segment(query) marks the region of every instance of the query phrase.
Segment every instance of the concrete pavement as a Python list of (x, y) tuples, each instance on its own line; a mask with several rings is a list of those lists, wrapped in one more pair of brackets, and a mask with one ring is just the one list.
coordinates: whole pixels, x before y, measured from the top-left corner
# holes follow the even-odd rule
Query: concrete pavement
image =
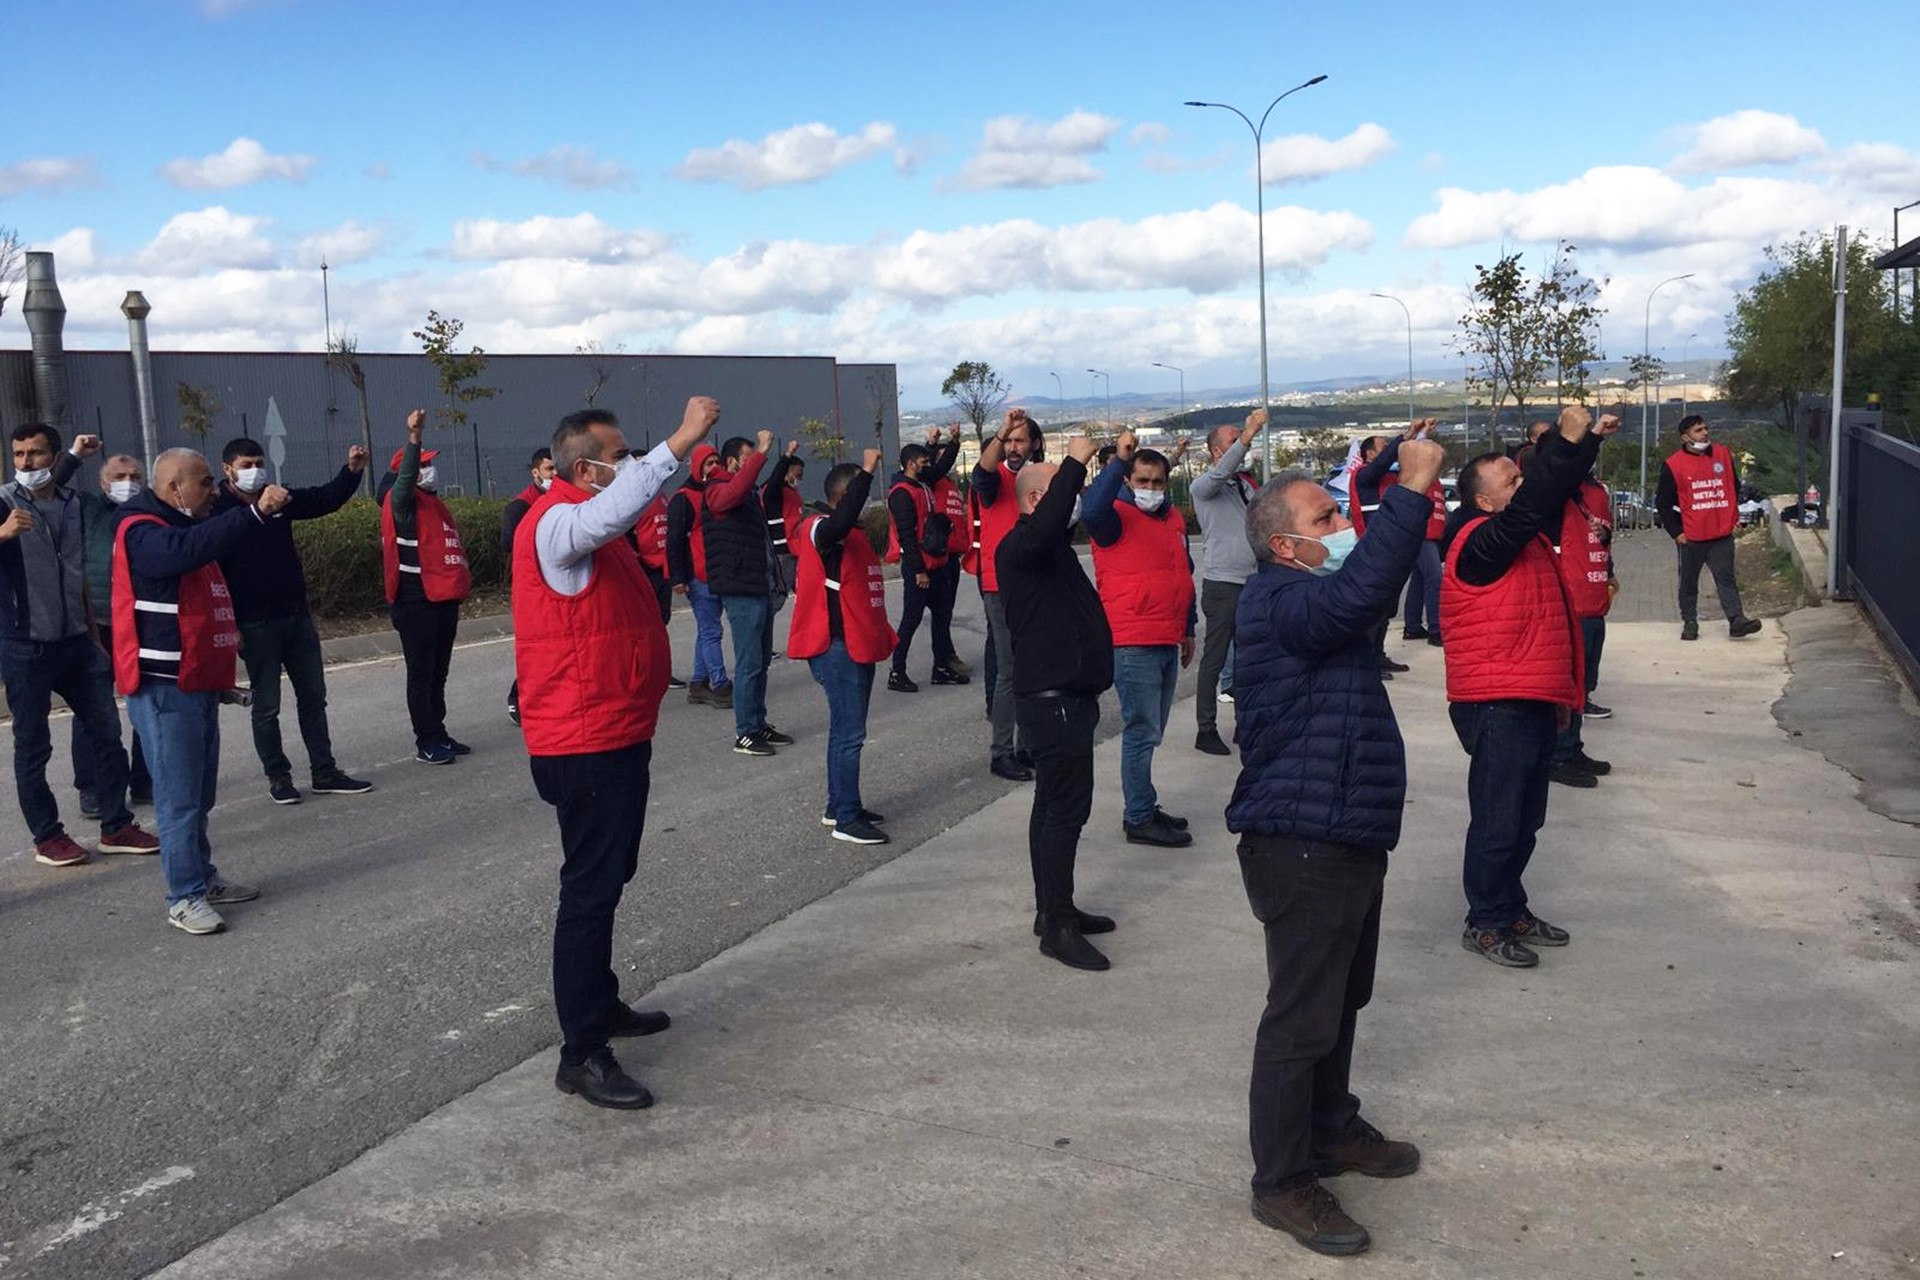
[[(1169, 853), (1120, 842), (1116, 742), (1102, 746), (1095, 814), (1081, 857), (1081, 903), (1119, 917), (1103, 976), (1066, 971), (1035, 951), (1023, 840), (1027, 793), (1015, 792), (649, 994), (677, 1023), (622, 1055), (661, 1097), (648, 1113), (602, 1113), (554, 1092), (552, 1051), (539, 1053), (161, 1272), (168, 1280), (581, 1276), (807, 1277), (1767, 1277), (1915, 1275), (1920, 1248), (1920, 1015), (1913, 1000), (1920, 834), (1859, 804), (1854, 779), (1782, 733), (1770, 713), (1786, 678), (1779, 624), (1738, 645), (1717, 637), (1680, 650), (1667, 623), (1614, 627), (1601, 695), (1619, 714), (1589, 729), (1589, 750), (1616, 765), (1597, 791), (1558, 789), (1529, 886), (1540, 911), (1576, 936), (1533, 972), (1502, 971), (1458, 949), (1465, 761), (1445, 721), (1436, 650), (1390, 642), (1416, 669), (1391, 686), (1412, 759), (1406, 835), (1389, 876), (1377, 995), (1361, 1026), (1354, 1081), (1374, 1122), (1423, 1146), (1426, 1167), (1403, 1182), (1334, 1184), (1376, 1243), (1360, 1261), (1314, 1258), (1246, 1214), (1245, 1086), (1251, 1035), (1265, 989), (1261, 948), (1219, 815), (1237, 765), (1192, 752), (1184, 701), (1157, 769), (1167, 808), (1193, 816), (1197, 845)], [(886, 778), (894, 761), (870, 750), (868, 771)]]

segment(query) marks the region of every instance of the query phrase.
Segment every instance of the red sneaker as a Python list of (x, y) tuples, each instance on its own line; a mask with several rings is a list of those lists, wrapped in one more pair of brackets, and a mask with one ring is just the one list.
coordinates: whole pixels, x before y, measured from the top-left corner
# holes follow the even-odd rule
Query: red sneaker
[(102, 854), (130, 854), (153, 855), (159, 853), (160, 843), (156, 837), (146, 832), (136, 824), (130, 823), (120, 829), (103, 835), (98, 846)]
[(63, 832), (35, 844), (35, 860), (44, 865), (59, 867), (80, 865), (89, 861), (91, 854)]

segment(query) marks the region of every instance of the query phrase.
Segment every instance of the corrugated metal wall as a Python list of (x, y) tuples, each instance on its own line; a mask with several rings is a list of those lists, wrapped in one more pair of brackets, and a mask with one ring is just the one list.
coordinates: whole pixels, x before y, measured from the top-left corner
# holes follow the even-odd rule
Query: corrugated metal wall
[[(361, 405), (348, 377), (316, 353), (188, 353), (155, 351), (153, 359), (161, 447), (193, 446), (216, 458), (226, 440), (245, 434), (265, 444), (284, 484), (322, 483), (339, 467), (361, 431)], [(876, 402), (881, 402), (885, 433), (898, 449), (893, 365), (839, 365), (830, 357), (608, 355), (597, 359), (608, 376), (594, 395), (594, 405), (614, 411), (636, 447), (660, 442), (677, 425), (687, 397), (712, 394), (723, 404), (719, 439), (769, 429), (783, 440), (794, 438), (803, 417), (840, 422), (843, 435), (865, 447)], [(565, 414), (583, 407), (596, 378), (593, 358), (574, 355), (503, 355), (491, 357), (478, 383), (501, 389), (498, 397), (469, 404), (470, 424), (430, 431), (429, 447), (439, 448), (442, 491), (508, 496), (525, 485), (527, 460)], [(142, 452), (129, 356), (125, 352), (68, 352), (73, 429), (101, 433), (110, 452)], [(442, 404), (431, 364), (420, 355), (363, 354), (376, 468), (403, 442), (406, 412)], [(33, 417), (28, 353), (0, 350), (0, 426), (9, 429)], [(181, 431), (180, 385), (208, 389), (222, 407), (204, 441)], [(814, 465), (806, 478), (809, 499), (817, 497), (825, 466)]]

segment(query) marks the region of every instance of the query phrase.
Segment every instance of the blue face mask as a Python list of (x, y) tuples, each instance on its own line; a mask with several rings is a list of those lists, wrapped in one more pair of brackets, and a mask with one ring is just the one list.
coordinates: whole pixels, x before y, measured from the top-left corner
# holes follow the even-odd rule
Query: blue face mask
[(1319, 576), (1325, 576), (1337, 573), (1357, 543), (1358, 535), (1351, 527), (1329, 535), (1325, 538), (1315, 538), (1305, 535), (1287, 535), (1300, 540), (1319, 543), (1327, 552), (1326, 558), (1321, 564), (1308, 567), (1309, 572)]

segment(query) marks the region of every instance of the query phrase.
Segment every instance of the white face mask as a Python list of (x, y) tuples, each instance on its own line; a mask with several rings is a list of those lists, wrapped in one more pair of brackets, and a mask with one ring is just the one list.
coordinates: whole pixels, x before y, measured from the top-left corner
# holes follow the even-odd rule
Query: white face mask
[(1153, 513), (1161, 508), (1167, 496), (1165, 490), (1133, 490), (1133, 499), (1137, 509), (1147, 513)]
[(37, 468), (26, 470), (16, 470), (16, 481), (28, 490), (37, 490), (45, 487), (51, 482), (52, 474), (50, 468)]
[(550, 477), (543, 476), (534, 478), (534, 485), (538, 491), (543, 493), (549, 490), (552, 481)]
[(1711, 447), (1711, 440), (1687, 440), (1682, 443), (1688, 451), (1697, 454), (1703, 454), (1709, 451)]
[(427, 465), (420, 468), (417, 481), (418, 487), (431, 489), (437, 485), (437, 466)]
[(116, 505), (123, 504), (144, 490), (144, 485), (139, 480), (117, 480), (109, 483), (106, 493), (108, 500)]
[(267, 471), (262, 467), (235, 468), (233, 476), (233, 485), (241, 492), (250, 494), (259, 492), (267, 485)]

